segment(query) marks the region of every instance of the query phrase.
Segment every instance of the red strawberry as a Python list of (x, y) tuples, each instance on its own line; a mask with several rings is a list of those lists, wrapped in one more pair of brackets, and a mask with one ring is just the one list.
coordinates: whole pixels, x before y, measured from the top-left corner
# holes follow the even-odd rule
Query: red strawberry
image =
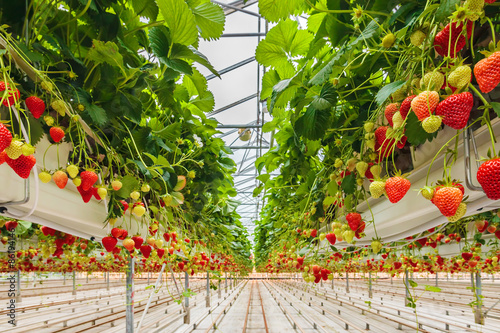
[(107, 236), (102, 239), (102, 243), (105, 248), (107, 252), (112, 252), (115, 247), (117, 243), (117, 239), (116, 239), (113, 237)]
[(378, 151), (380, 156), (382, 157), (386, 157), (392, 154), (393, 150), (394, 150), (395, 140), (393, 139), (388, 139), (386, 135), (388, 128), (387, 126), (379, 126), (375, 131), (375, 135), (376, 143), (375, 147), (376, 151)]
[(178, 268), (182, 271), (184, 268), (184, 262), (179, 262), (178, 264)]
[(441, 187), (435, 191), (434, 196), (432, 201), (438, 208), (443, 215), (447, 217), (455, 215), (459, 205), (462, 201), (463, 195), (460, 189), (456, 187)]
[(54, 142), (57, 143), (58, 143), (64, 138), (65, 134), (63, 129), (59, 127), (51, 127), (50, 130), (50, 135)]
[(144, 243), (144, 239), (140, 236), (133, 236), (132, 239), (135, 243), (135, 245), (134, 245), (136, 249), (140, 249), (141, 245)]
[(93, 171), (88, 170), (83, 172), (80, 175), (81, 181), (81, 185), (83, 190), (87, 191), (97, 182), (98, 178), (97, 174)]
[(399, 104), (397, 103), (392, 103), (388, 105), (387, 105), (384, 112), (386, 119), (387, 119), (390, 126), (393, 127), (393, 121), (392, 119), (394, 115), (399, 109)]
[(117, 229), (116, 227), (111, 229), (111, 235), (116, 238), (119, 238), (122, 234), (122, 229), (118, 228)]
[(409, 180), (405, 178), (399, 176), (395, 176), (390, 178), (386, 180), (385, 186), (386, 194), (389, 199), (391, 203), (397, 203), (403, 198), (410, 188), (411, 184)]
[(164, 256), (165, 250), (166, 249), (161, 248), (159, 249), (157, 249), (157, 254), (159, 258), (162, 258)]
[(360, 226), (362, 219), (361, 215), (359, 213), (353, 212), (355, 213), (351, 213), (347, 214), (346, 219), (351, 230), (353, 231), (357, 231)]
[(44, 112), (46, 107), (44, 101), (38, 97), (36, 96), (31, 96), (27, 98), (26, 98), (25, 102), (26, 106), (30, 112), (31, 112), (35, 119), (39, 119)]
[(464, 128), (467, 124), (473, 105), (473, 95), (469, 92), (463, 92), (463, 93), (451, 95), (443, 101), (438, 104), (436, 111), (436, 115), (443, 116), (443, 123), (448, 126), (455, 129), (460, 129)]
[(88, 203), (92, 197), (92, 191), (91, 189), (86, 191), (84, 190), (83, 189), (81, 185), (77, 187), (77, 189), (80, 194), (82, 198), (85, 203)]
[[(450, 57), (455, 58), (458, 52), (462, 50), (466, 43), (466, 39), (463, 33), (463, 23), (458, 23), (456, 22), (451, 25), (449, 24), (435, 36), (434, 43), (435, 49), (437, 53), (446, 58), (450, 52)], [(467, 21), (467, 35), (469, 39), (472, 32), (473, 21)], [(450, 26), (451, 28), (451, 44), (453, 49), (449, 52), (450, 42)]]
[(500, 82), (500, 51), (498, 51), (485, 58), (481, 60), (475, 65), (474, 70), (474, 74), (480, 89), (483, 93), (487, 93), (493, 90)]
[(496, 157), (481, 164), (477, 172), (477, 179), (484, 191), (487, 197), (492, 200), (500, 200), (500, 158)]
[(35, 166), (36, 162), (36, 158), (32, 155), (29, 156), (21, 155), (16, 159), (15, 160), (11, 159), (7, 156), (5, 156), (5, 160), (10, 167), (22, 178), (27, 179), (29, 176), (33, 167)]
[(398, 261), (397, 262), (393, 262), (395, 263), (393, 264), (395, 269), (397, 270), (401, 268), (402, 267), (402, 263)]
[(420, 121), (421, 121), (433, 114), (439, 102), (439, 94), (435, 91), (423, 91), (411, 101), (411, 107), (413, 111), (417, 116)]
[(407, 139), (408, 138), (404, 135), (403, 135), (400, 141), (398, 141), (396, 145), (397, 147), (397, 148), (401, 149), (405, 146)]
[(9, 147), (12, 141), (12, 135), (11, 133), (3, 123), (0, 123), (0, 152), (2, 152), (6, 149), (5, 148)]
[(497, 0), (484, 0), (486, 3), (491, 4), (495, 2)]
[(427, 237), (426, 237), (416, 240), (423, 248), (425, 246), (427, 241)]
[(315, 276), (316, 275), (320, 274), (321, 267), (317, 265), (313, 265), (312, 268), (312, 272)]
[(361, 221), (359, 226), (357, 230), (355, 232), (355, 236), (358, 240), (359, 239), (361, 238), (361, 234), (364, 232), (366, 225), (367, 224), (363, 221)]
[(102, 200), (100, 194), (99, 196), (98, 189), (100, 188), (96, 187), (92, 187), (90, 190), (92, 194), (96, 200)]
[(416, 96), (417, 95), (413, 95), (408, 97), (402, 102), (399, 110), (401, 115), (404, 118), (402, 119), (406, 119), (408, 113), (411, 107), (411, 102)]
[(5, 222), (5, 226), (7, 230), (8, 231), (12, 231), (16, 229), (18, 225), (18, 222), (14, 220), (10, 220), (10, 221)]
[(4, 163), (6, 160), (7, 155), (5, 151), (1, 151), (3, 152), (0, 152), (0, 165)]
[(42, 226), (40, 229), (45, 236), (51, 235), (55, 235), (55, 230), (51, 228), (46, 226)]
[(128, 203), (124, 200), (120, 200), (120, 204), (121, 203), (123, 207), (123, 211), (125, 212), (127, 211), (129, 207)]
[(68, 181), (68, 177), (66, 173), (63, 171), (59, 170), (54, 173), (53, 178), (54, 181), (59, 188), (64, 189)]
[(303, 265), (304, 261), (304, 257), (297, 257), (297, 261), (299, 265)]
[(169, 242), (170, 240), (170, 234), (166, 232), (163, 234), (163, 236), (166, 242)]
[(317, 235), (317, 230), (316, 229), (312, 229), (311, 232), (311, 237), (316, 237)]
[(336, 241), (336, 237), (334, 233), (328, 233), (327, 235), (326, 233), (326, 238), (331, 245), (335, 245)]
[(145, 258), (149, 258), (150, 254), (152, 250), (152, 248), (148, 245), (142, 245), (141, 247), (140, 245), (140, 250), (142, 254)]
[[(124, 240), (128, 235), (128, 231), (124, 229), (120, 229), (121, 231), (121, 235), (118, 237), (117, 238), (121, 240)], [(135, 242), (134, 245), (135, 247)]]
[(470, 252), (465, 252), (461, 254), (462, 258), (467, 261), (471, 259), (473, 256), (474, 255)]
[(14, 87), (13, 89), (9, 87), (8, 88), (8, 94), (7, 98), (3, 99), (2, 103), (3, 103), (4, 106), (9, 107), (15, 105), (15, 104), (20, 98), (20, 93), (18, 89)]

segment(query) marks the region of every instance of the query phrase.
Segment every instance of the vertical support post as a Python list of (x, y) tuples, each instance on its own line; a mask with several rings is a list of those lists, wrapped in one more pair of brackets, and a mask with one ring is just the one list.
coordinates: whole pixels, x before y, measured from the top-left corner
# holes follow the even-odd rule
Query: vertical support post
[[(154, 286), (154, 290), (151, 292), (145, 309), (143, 312), (141, 319), (138, 324), (137, 331), (138, 332), (140, 332), (140, 329), (142, 325), (144, 319), (148, 311), (152, 300), (154, 295), (158, 290), (158, 289), (162, 275), (163, 270), (165, 269), (166, 265), (167, 264), (163, 263), (162, 267), (155, 284)], [(149, 279), (149, 274), (151, 273), (148, 273), (148, 277)]]
[(227, 293), (227, 271), (225, 274), (225, 293)]
[(66, 285), (66, 275), (63, 271), (63, 285)]
[(86, 280), (87, 285), (89, 281), (89, 274), (87, 271)]
[(134, 333), (134, 282), (133, 278), (134, 272), (134, 258), (129, 256), (129, 266), (126, 275), (126, 333)]
[[(190, 314), (189, 301), (189, 297), (186, 296), (185, 299), (185, 305), (186, 313), (184, 317), (184, 323), (186, 324), (190, 324)], [(189, 288), (189, 275), (186, 271), (185, 273), (185, 290), (187, 291)]]
[(16, 298), (16, 302), (20, 302), (22, 301), (21, 292), (21, 272), (19, 269), (17, 272), (17, 279), (16, 283), (17, 285)]
[(408, 298), (410, 297), (409, 290), (409, 274), (408, 269), (405, 269), (405, 276), (404, 280), (405, 288), (405, 306), (408, 306), (409, 304), (409, 300)]
[(206, 307), (210, 307), (210, 275), (209, 271), (207, 271), (206, 284), (206, 293), (207, 291), (206, 300)]
[(372, 298), (372, 281), (371, 272), (369, 272), (369, 276), (368, 280), (369, 278), (368, 287), (368, 297), (371, 298)]
[[(149, 286), (150, 282), (150, 278), (151, 272), (148, 272), (147, 279), (147, 283)], [(160, 276), (162, 276), (161, 273)]]
[(331, 285), (331, 289), (334, 290), (334, 284), (335, 276), (333, 276)]
[(390, 279), (391, 285), (393, 285), (393, 277), (392, 273)]
[(218, 288), (218, 298), (220, 299), (222, 297), (221, 292), (222, 294), (221, 287), (221, 279), (219, 279)]
[(73, 282), (73, 286), (72, 295), (76, 295), (76, 276), (75, 271), (73, 271), (72, 278)]
[(107, 284), (106, 288), (109, 292), (110, 288), (110, 275), (109, 271), (106, 273), (107, 277)]
[(471, 273), (472, 285), (474, 292), (476, 300), (476, 308), (474, 312), (475, 318), (475, 323), (478, 324), (484, 325), (484, 315), (482, 309), (482, 287), (481, 274), (479, 270), (475, 274), (476, 284), (474, 289), (474, 273)]
[(436, 270), (435, 275), (435, 285), (437, 288), (438, 284), (438, 273)]
[(349, 293), (349, 276), (347, 271), (346, 274), (346, 293)]

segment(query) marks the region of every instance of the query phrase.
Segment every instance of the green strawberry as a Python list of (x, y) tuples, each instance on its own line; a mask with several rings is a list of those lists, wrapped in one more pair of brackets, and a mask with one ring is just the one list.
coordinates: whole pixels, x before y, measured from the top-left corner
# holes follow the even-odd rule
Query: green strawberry
[(472, 70), (469, 66), (468, 66), (463, 65), (458, 67), (454, 70), (448, 75), (448, 83), (452, 86), (457, 88), (460, 89), (466, 86), (470, 83)]
[(378, 198), (385, 194), (385, 182), (380, 180), (376, 180), (371, 183), (369, 188), (371, 196), (374, 198)]
[(428, 133), (433, 133), (437, 131), (441, 126), (442, 122), (442, 118), (440, 116), (432, 115), (423, 120), (422, 123), (422, 128)]
[(444, 83), (444, 76), (442, 73), (435, 71), (427, 73), (423, 77), (421, 85), (428, 90), (439, 91), (443, 85)]
[(426, 34), (420, 30), (416, 30), (411, 34), (410, 39), (411, 44), (412, 44), (417, 47), (419, 47), (424, 41), (426, 37)]
[(10, 144), (6, 149), (5, 147), (5, 151), (7, 155), (10, 159), (14, 160), (18, 158), (22, 155), (22, 150), (23, 142), (18, 139), (13, 139)]

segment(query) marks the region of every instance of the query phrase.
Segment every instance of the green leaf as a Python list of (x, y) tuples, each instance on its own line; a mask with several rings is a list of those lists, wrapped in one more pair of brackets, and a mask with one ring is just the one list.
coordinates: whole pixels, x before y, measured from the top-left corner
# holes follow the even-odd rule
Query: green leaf
[(27, 221), (19, 220), (18, 223), (18, 225), (15, 230), (15, 235), (22, 235), (24, 234), (31, 228), (32, 224), (31, 222)]
[(123, 68), (123, 58), (121, 54), (117, 45), (113, 42), (105, 42), (97, 40), (93, 40), (93, 47), (90, 48), (87, 54), (87, 60), (93, 61), (97, 64), (106, 63), (112, 66)]
[(343, 179), (341, 185), (342, 190), (347, 194), (352, 194), (355, 192), (356, 188), (356, 179), (354, 175), (355, 174), (350, 174)]
[(500, 103), (496, 102), (490, 102), (490, 104), (493, 108), (493, 109), (499, 118), (500, 116)]
[(282, 19), (288, 18), (291, 15), (297, 15), (301, 13), (307, 9), (303, 0), (259, 0), (259, 13), (266, 18), (269, 22), (276, 22)]
[(418, 286), (418, 285), (415, 281), (411, 280), (408, 280), (409, 285), (413, 288), (419, 287)]
[(442, 0), (439, 4), (439, 6), (435, 14), (436, 21), (441, 22), (447, 21), (448, 17), (456, 10), (456, 5), (460, 4), (461, 0)]
[(314, 38), (312, 34), (305, 30), (298, 30), (298, 23), (288, 19), (279, 23), (269, 31), (265, 39), (259, 43), (256, 52), (256, 60), (264, 66), (275, 68), (288, 67), (292, 66), (289, 60), (299, 55), (305, 54), (309, 48), (310, 44)]
[(96, 126), (101, 126), (107, 123), (108, 121), (108, 117), (105, 110), (102, 108), (94, 104), (89, 104), (85, 105), (85, 110), (88, 114)]
[(277, 71), (275, 70), (270, 70), (265, 73), (262, 79), (262, 89), (260, 99), (263, 100), (267, 99), (267, 98), (271, 97), (272, 91), (273, 91), (273, 87), (280, 81), (280, 77)]
[(196, 21), (201, 37), (206, 40), (210, 40), (217, 39), (221, 36), (224, 30), (225, 21), (225, 17), (223, 9), (219, 5), (209, 2), (202, 4), (193, 9), (193, 11)]
[(335, 104), (337, 97), (335, 90), (333, 86), (330, 82), (327, 82), (322, 88), (319, 96), (315, 95), (313, 98), (313, 102), (310, 104), (313, 106), (317, 109), (319, 110), (323, 110), (329, 108), (331, 108)]
[(132, 0), (132, 6), (137, 15), (148, 18), (152, 21), (155, 21), (158, 15), (159, 11), (158, 7), (154, 0)]
[(139, 182), (137, 178), (129, 175), (125, 176), (121, 179), (122, 184), (122, 188), (120, 190), (116, 191), (115, 192), (118, 197), (123, 198), (128, 198), (131, 192), (135, 190), (139, 189)]
[(338, 185), (336, 181), (334, 179), (332, 182), (331, 180), (327, 186), (327, 190), (329, 195), (331, 196), (335, 195), (338, 191)]
[(387, 85), (380, 89), (375, 98), (375, 100), (379, 106), (383, 104), (391, 95), (406, 84), (406, 81), (402, 80), (398, 80), (400, 81), (393, 82)]
[(155, 135), (170, 141), (174, 141), (181, 136), (181, 130), (182, 126), (181, 123), (177, 122), (172, 124), (171, 124), (162, 129), (162, 130), (154, 132)]
[(426, 291), (435, 292), (441, 292), (441, 288), (434, 286), (426, 285), (425, 288)]
[(156, 2), (162, 15), (165, 20), (165, 22), (169, 29), (172, 43), (178, 43), (184, 45), (190, 45), (195, 44), (198, 40), (198, 32), (196, 26), (195, 16), (184, 0), (156, 0)]
[(258, 176), (255, 178), (263, 183), (265, 183), (269, 180), (270, 176), (269, 174), (263, 174)]
[(181, 44), (171, 44), (169, 33), (166, 27), (161, 26), (150, 29), (149, 33), (150, 45), (153, 51), (153, 52), (160, 62), (177, 71), (184, 74), (191, 75), (193, 74), (192, 66), (181, 58), (189, 57), (189, 49)]
[(317, 140), (323, 138), (330, 124), (330, 109), (320, 110), (316, 109), (312, 104), (301, 117), (297, 119), (294, 126), (298, 134), (299, 134), (308, 139), (313, 140)]
[(323, 204), (323, 205), (328, 207), (329, 206), (335, 201), (335, 198), (331, 196), (328, 196), (324, 199)]
[(407, 140), (411, 145), (416, 146), (422, 144), (435, 138), (439, 132), (438, 130), (434, 133), (427, 133), (422, 127), (421, 123), (418, 119), (414, 112), (410, 112), (407, 116), (405, 129), (406, 127), (405, 135), (407, 136)]

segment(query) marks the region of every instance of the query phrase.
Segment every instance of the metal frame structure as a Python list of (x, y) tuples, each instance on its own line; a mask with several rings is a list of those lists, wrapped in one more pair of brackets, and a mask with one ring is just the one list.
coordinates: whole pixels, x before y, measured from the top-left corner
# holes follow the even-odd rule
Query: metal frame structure
[[(243, 145), (236, 143), (243, 133), (239, 135), (234, 141), (227, 140), (228, 145), (235, 153), (243, 150), (243, 158), (237, 162), (237, 171), (234, 175), (234, 183), (238, 194), (235, 199), (241, 202), (237, 210), (241, 217), (241, 222), (248, 229), (251, 239), (253, 239), (254, 220), (258, 219), (260, 209), (263, 203), (262, 196), (254, 198), (252, 190), (260, 184), (257, 178), (258, 172), (254, 165), (256, 160), (272, 147), (272, 144), (265, 139), (262, 130), (265, 120), (265, 112), (259, 97), (261, 90), (261, 77), (266, 70), (257, 63), (256, 77), (257, 81), (256, 90), (247, 96), (229, 104), (219, 108), (208, 114), (209, 117), (234, 110), (234, 108), (248, 102), (255, 101), (256, 111), (255, 120), (247, 124), (219, 124), (218, 129), (224, 132), (218, 137), (227, 139), (230, 135), (234, 136), (238, 129), (251, 130), (251, 139)], [(223, 34), (222, 38), (255, 38), (259, 41), (266, 36), (268, 29), (268, 23), (258, 12), (247, 9), (253, 5), (257, 4), (259, 0), (251, 0), (245, 1), (239, 0), (228, 4), (217, 1), (211, 1), (223, 7), (226, 15), (230, 15), (234, 13), (239, 13), (252, 16), (257, 20), (257, 32), (232, 33), (228, 32)], [(218, 71), (224, 80), (224, 74), (235, 71), (247, 65), (254, 63), (256, 56), (252, 56)], [(212, 74), (206, 76), (207, 80), (214, 80), (216, 76)]]

